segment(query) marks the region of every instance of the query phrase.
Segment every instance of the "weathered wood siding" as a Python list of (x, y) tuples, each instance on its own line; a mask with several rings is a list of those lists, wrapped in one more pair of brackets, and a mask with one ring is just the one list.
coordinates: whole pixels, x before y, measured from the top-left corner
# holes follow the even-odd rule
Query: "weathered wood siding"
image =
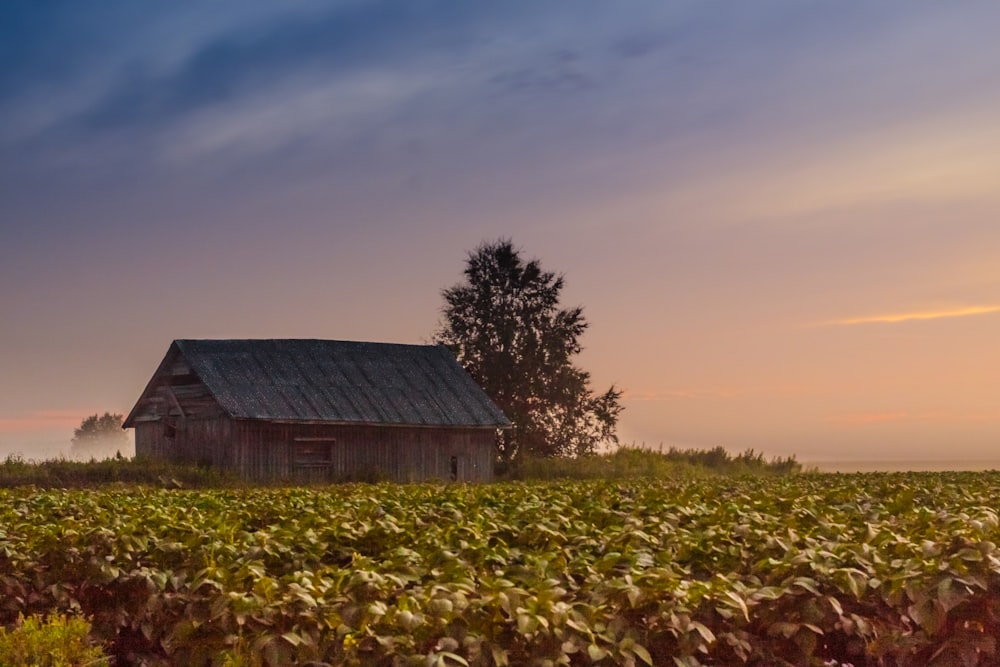
[(164, 459), (170, 459), (170, 453), (165, 446), (158, 432), (162, 430), (162, 425), (158, 422), (142, 422), (135, 425), (135, 449), (137, 457)]
[(187, 463), (233, 468), (233, 422), (225, 417), (220, 417), (215, 419), (163, 419), (153, 422), (141, 422), (136, 425), (136, 455), (163, 459), (177, 463)]
[[(432, 480), (487, 481), (492, 479), (496, 435), (494, 431), (482, 429), (358, 426), (313, 424), (286, 424), (237, 420), (234, 424), (234, 467), (249, 479), (300, 479), (311, 482), (320, 477), (335, 480), (383, 479), (402, 482)], [(309, 471), (295, 464), (295, 443), (313, 443), (328, 442), (330, 449), (329, 465), (319, 472), (314, 464)]]
[(162, 458), (176, 462), (198, 462), (219, 465), (230, 465), (231, 459), (222, 443), (203, 448), (209, 442), (219, 443), (228, 442), (231, 424), (214, 397), (193, 372), (182, 355), (175, 354), (166, 359), (154, 378), (155, 383), (136, 405), (135, 421), (136, 455)]
[(155, 385), (145, 392), (135, 409), (135, 452), (137, 456), (150, 456), (188, 463), (209, 463), (227, 466), (228, 460), (223, 452), (214, 447), (202, 450), (206, 442), (228, 440), (231, 425), (215, 398), (193, 372), (182, 354), (173, 354), (163, 361), (154, 378)]
[[(172, 428), (164, 420), (136, 424), (136, 453), (173, 462), (209, 465), (237, 471), (245, 478), (258, 481), (281, 479), (292, 481), (385, 480), (408, 482), (429, 480), (482, 482), (492, 480), (496, 433), (482, 429), (424, 428), (311, 424), (288, 424), (221, 418), (212, 419), (178, 419)], [(309, 443), (329, 446), (328, 463), (296, 463), (296, 445)]]

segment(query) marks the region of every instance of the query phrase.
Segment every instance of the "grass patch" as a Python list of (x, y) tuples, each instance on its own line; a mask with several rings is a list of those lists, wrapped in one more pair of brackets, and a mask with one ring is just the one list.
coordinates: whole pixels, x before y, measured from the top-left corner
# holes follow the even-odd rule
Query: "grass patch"
[(41, 488), (87, 488), (117, 483), (132, 485), (145, 485), (170, 488), (213, 488), (237, 486), (242, 483), (238, 477), (210, 467), (172, 464), (152, 459), (116, 457), (103, 460), (77, 461), (62, 459), (40, 461), (26, 460), (16, 455), (9, 455), (0, 465), (0, 488), (12, 488), (26, 486), (35, 486)]
[(110, 662), (99, 646), (95, 646), (89, 636), (91, 625), (80, 617), (69, 617), (59, 614), (51, 614), (43, 619), (37, 616), (20, 616), (15, 627), (10, 630), (0, 627), (0, 664), (11, 667), (106, 667)]
[[(670, 449), (665, 452), (630, 446), (624, 446), (611, 453), (573, 458), (526, 458), (515, 467), (498, 475), (498, 480), (618, 480), (641, 479), (687, 480), (724, 475), (782, 476), (802, 472), (802, 466), (793, 456), (768, 460), (752, 449), (733, 455), (721, 447), (710, 449)], [(242, 479), (237, 473), (206, 466), (174, 464), (154, 459), (116, 457), (103, 460), (78, 461), (63, 459), (35, 461), (12, 454), (0, 463), (0, 489), (33, 486), (44, 489), (67, 488), (92, 488), (112, 484), (197, 489), (273, 486), (311, 486), (287, 480), (253, 482)], [(381, 477), (375, 472), (351, 476), (341, 482), (379, 482)]]
[(802, 466), (793, 456), (766, 460), (762, 454), (750, 449), (734, 456), (722, 447), (710, 449), (678, 449), (672, 447), (665, 452), (625, 445), (612, 453), (582, 457), (550, 459), (530, 458), (523, 461), (520, 466), (504, 477), (527, 480), (584, 479), (695, 479), (720, 475), (746, 475), (779, 476), (802, 472)]

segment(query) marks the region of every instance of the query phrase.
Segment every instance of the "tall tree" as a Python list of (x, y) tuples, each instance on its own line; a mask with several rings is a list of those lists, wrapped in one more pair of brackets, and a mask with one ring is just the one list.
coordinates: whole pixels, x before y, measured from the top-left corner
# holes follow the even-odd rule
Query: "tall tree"
[(613, 385), (605, 392), (597, 395), (590, 388), (590, 374), (574, 365), (573, 358), (582, 350), (579, 340), (588, 325), (580, 307), (560, 308), (560, 298), (564, 283), (564, 276), (542, 270), (537, 258), (526, 262), (509, 238), (482, 244), (467, 257), (464, 282), (443, 290), (442, 325), (434, 338), (452, 350), (462, 365), (513, 422), (514, 428), (501, 436), (497, 445), (500, 464), (509, 464), (526, 454), (538, 456), (571, 456), (592, 453), (602, 442), (617, 442), (616, 425), (621, 409), (621, 391)]

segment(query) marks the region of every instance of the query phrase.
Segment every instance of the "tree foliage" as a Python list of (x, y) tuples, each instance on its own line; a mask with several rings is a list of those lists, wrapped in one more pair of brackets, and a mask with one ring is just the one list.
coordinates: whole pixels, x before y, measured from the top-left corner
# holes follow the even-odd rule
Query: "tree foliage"
[(72, 450), (76, 453), (88, 453), (98, 449), (127, 446), (129, 442), (128, 437), (122, 427), (124, 417), (120, 414), (106, 412), (102, 415), (95, 414), (85, 418), (79, 428), (75, 429), (72, 441)]
[(443, 290), (443, 321), (435, 339), (453, 350), (459, 361), (515, 425), (500, 437), (498, 454), (502, 465), (517, 461), (520, 455), (547, 456), (583, 455), (594, 452), (599, 443), (617, 443), (616, 429), (622, 392), (613, 385), (600, 395), (590, 389), (590, 374), (572, 363), (581, 350), (580, 338), (588, 326), (580, 307), (562, 308), (560, 302), (564, 276), (543, 270), (537, 258), (526, 262), (508, 238), (494, 242), (482, 244), (467, 257), (464, 282)]

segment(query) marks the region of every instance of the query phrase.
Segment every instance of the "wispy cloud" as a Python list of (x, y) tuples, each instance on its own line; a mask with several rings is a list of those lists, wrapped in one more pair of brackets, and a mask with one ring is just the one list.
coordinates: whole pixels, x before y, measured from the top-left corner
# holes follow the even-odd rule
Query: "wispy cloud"
[(57, 429), (71, 429), (77, 427), (86, 415), (94, 413), (94, 410), (44, 410), (29, 414), (6, 417), (0, 416), (0, 433), (17, 433), (42, 430)]
[(838, 319), (818, 323), (814, 326), (844, 326), (864, 324), (887, 323), (900, 323), (904, 322), (966, 317), (1000, 312), (1000, 305), (987, 305), (985, 306), (973, 306), (941, 310), (920, 311)]

